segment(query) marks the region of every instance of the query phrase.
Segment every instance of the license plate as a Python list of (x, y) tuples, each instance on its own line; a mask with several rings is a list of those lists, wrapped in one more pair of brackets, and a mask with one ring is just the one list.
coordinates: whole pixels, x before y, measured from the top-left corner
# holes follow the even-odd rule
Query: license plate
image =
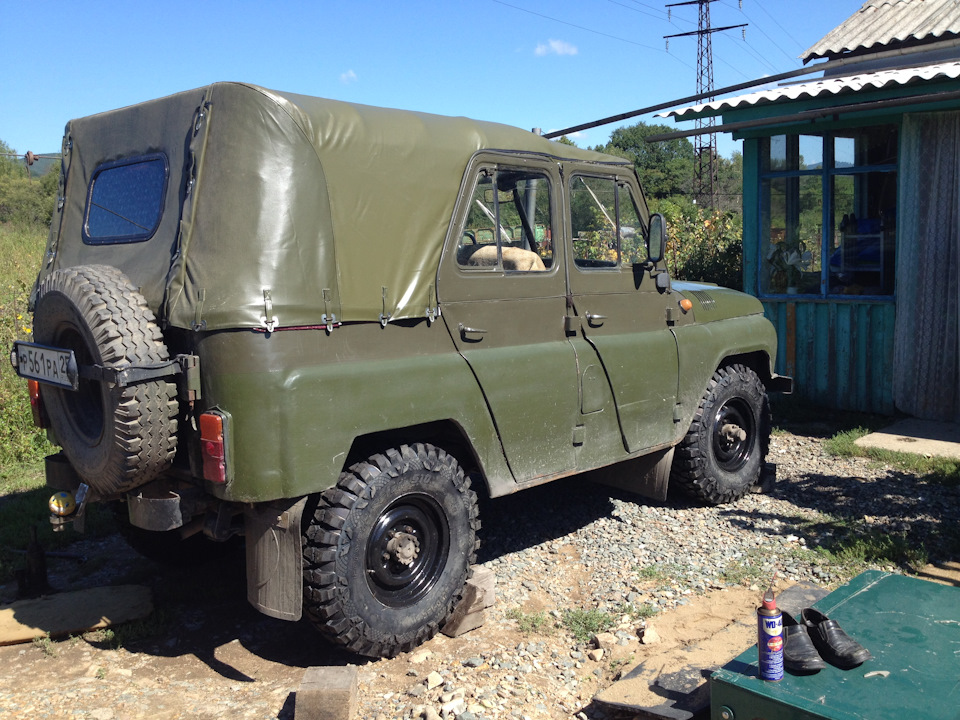
[(15, 341), (11, 355), (12, 365), (19, 376), (56, 386), (76, 390), (78, 386), (78, 370), (74, 351)]

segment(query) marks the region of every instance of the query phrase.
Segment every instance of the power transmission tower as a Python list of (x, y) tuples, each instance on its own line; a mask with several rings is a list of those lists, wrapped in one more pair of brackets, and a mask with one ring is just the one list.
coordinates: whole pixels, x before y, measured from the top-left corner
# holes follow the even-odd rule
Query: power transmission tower
[[(714, 88), (712, 46), (712, 33), (748, 26), (743, 24), (715, 28), (711, 27), (710, 16), (710, 3), (717, 0), (687, 0), (666, 5), (669, 18), (670, 8), (691, 5), (699, 5), (699, 15), (698, 30), (689, 32), (663, 36), (667, 40), (678, 37), (698, 36), (697, 74), (697, 94), (712, 93)], [(695, 191), (698, 203), (713, 208), (716, 204), (716, 176), (715, 159), (717, 154), (715, 133), (697, 134), (695, 142), (695, 151), (697, 159)], [(697, 130), (713, 127), (715, 123), (715, 117), (703, 118), (698, 116), (695, 126)], [(714, 99), (710, 95), (705, 102), (710, 102)]]

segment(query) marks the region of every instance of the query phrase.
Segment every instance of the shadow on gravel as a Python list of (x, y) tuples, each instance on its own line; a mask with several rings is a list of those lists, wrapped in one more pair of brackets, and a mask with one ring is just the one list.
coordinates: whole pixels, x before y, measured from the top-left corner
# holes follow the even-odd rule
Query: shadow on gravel
[[(866, 559), (888, 559), (909, 567), (912, 560), (927, 555), (930, 559), (951, 560), (960, 555), (960, 504), (957, 490), (911, 474), (887, 469), (880, 475), (870, 478), (819, 473), (805, 473), (778, 482), (770, 496), (788, 501), (800, 510), (818, 513), (820, 518), (812, 520), (802, 511), (795, 515), (769, 514), (742, 511), (733, 506), (721, 512), (731, 523), (745, 529), (773, 536), (793, 534), (805, 538), (809, 547), (819, 546), (837, 553), (859, 544), (858, 552), (868, 554)], [(873, 558), (868, 557), (872, 550), (889, 554)], [(770, 520), (778, 521), (778, 527), (770, 527)]]
[(573, 476), (521, 491), (515, 494), (494, 499), (482, 498), (480, 502), (481, 544), (477, 562), (482, 563), (544, 543), (570, 534), (602, 517), (609, 516), (614, 509), (613, 498), (624, 498), (633, 502), (656, 503), (643, 498), (585, 480), (582, 476)]
[(243, 651), (254, 655), (252, 666), (256, 667), (256, 658), (292, 668), (362, 664), (364, 659), (340, 650), (327, 643), (307, 621), (289, 622), (270, 618), (258, 612), (246, 601), (245, 560), (243, 547), (238, 547), (226, 557), (191, 568), (162, 567), (148, 560), (141, 560), (135, 573), (138, 577), (125, 579), (151, 586), (154, 597), (154, 613), (145, 620), (119, 626), (114, 630), (113, 638), (90, 644), (103, 649), (120, 646), (131, 652), (173, 659), (192, 655), (223, 677), (238, 683), (258, 681), (241, 667), (251, 666), (251, 660)]

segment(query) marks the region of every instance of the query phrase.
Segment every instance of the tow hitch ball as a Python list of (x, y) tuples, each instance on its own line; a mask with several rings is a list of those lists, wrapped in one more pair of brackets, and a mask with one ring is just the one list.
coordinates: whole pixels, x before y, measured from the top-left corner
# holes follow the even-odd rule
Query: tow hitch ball
[(76, 531), (83, 532), (84, 528), (85, 512), (89, 488), (85, 483), (81, 483), (75, 493), (67, 491), (60, 491), (51, 496), (48, 502), (48, 506), (51, 513), (50, 520), (53, 531), (62, 532), (68, 523), (73, 523)]

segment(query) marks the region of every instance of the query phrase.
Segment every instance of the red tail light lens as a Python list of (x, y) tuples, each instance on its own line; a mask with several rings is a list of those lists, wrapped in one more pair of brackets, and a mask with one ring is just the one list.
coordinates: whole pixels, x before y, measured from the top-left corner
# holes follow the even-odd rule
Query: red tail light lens
[(33, 421), (36, 426), (40, 428), (47, 428), (48, 424), (46, 421), (46, 414), (42, 398), (40, 394), (40, 383), (35, 380), (28, 380), (28, 388), (31, 408)]
[(219, 484), (226, 483), (225, 447), (224, 438), (223, 416), (213, 412), (201, 413), (199, 420), (203, 469), (203, 475), (206, 480)]

